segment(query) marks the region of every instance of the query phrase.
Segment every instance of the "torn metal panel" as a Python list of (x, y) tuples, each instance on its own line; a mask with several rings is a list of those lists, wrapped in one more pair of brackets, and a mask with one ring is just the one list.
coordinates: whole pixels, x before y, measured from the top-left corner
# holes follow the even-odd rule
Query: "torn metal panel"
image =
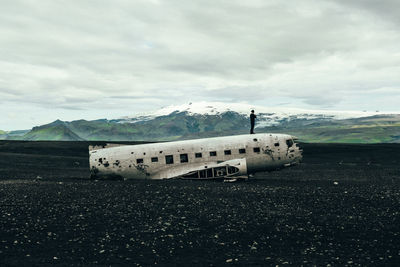
[(126, 146), (125, 144), (120, 144), (108, 143), (105, 145), (89, 145), (89, 151), (97, 150), (107, 148), (115, 147)]

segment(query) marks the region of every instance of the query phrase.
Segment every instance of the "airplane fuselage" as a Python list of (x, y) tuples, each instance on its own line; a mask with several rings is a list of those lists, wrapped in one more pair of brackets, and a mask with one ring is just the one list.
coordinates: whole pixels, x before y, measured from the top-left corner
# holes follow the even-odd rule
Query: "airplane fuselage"
[[(273, 170), (296, 164), (301, 160), (301, 151), (293, 140), (292, 136), (283, 134), (251, 134), (190, 140), (136, 145), (122, 145), (90, 150), (90, 165), (92, 178), (100, 177), (134, 179), (157, 179), (180, 178), (206, 178), (211, 179), (222, 177), (246, 176), (257, 172)], [(224, 172), (225, 165), (227, 169)]]

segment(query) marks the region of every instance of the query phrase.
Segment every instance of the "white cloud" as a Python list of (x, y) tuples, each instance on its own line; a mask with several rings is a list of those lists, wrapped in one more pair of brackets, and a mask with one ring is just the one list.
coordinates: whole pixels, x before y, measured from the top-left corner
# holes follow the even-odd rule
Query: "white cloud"
[[(0, 103), (3, 110), (16, 113), (22, 104), (34, 117), (42, 116), (40, 123), (49, 122), (55, 113), (60, 119), (75, 118), (109, 117), (113, 114), (124, 115), (155, 109), (165, 105), (201, 100), (267, 103), (275, 106), (284, 101), (298, 107), (359, 109), (395, 110), (400, 99), (400, 9), (396, 0), (378, 4), (374, 1), (216, 1), (78, 1), (27, 1), (7, 0), (2, 2), (0, 17)], [(13, 127), (14, 120), (0, 125), (0, 129)], [(21, 128), (29, 128), (40, 122), (34, 121)]]

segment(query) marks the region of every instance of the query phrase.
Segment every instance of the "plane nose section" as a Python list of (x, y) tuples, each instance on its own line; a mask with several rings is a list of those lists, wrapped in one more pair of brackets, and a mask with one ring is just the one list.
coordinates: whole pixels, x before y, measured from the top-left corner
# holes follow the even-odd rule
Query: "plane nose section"
[(302, 151), (301, 149), (298, 149), (298, 151), (296, 151), (295, 158), (297, 163), (301, 163), (303, 158)]
[(293, 151), (294, 156), (294, 160), (297, 164), (298, 163), (302, 162), (303, 157), (302, 153), (303, 151), (301, 147), (299, 147), (298, 138), (294, 136), (292, 136), (292, 140), (294, 141), (294, 147), (293, 145), (294, 151)]
[(302, 162), (303, 157), (302, 153), (303, 151), (298, 145), (298, 143), (294, 143), (294, 144), (290, 150), (291, 154), (292, 161), (291, 161), (290, 165), (294, 165), (298, 164)]

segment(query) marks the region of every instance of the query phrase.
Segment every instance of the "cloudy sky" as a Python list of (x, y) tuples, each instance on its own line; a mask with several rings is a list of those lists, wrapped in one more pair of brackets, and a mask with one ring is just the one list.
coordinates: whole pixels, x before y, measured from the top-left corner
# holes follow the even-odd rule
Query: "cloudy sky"
[(371, 0), (331, 1), (231, 0), (227, 1), (123, 0), (1, 0), (0, 16), (0, 130), (25, 129), (59, 119), (63, 120), (113, 118), (154, 110), (168, 105), (200, 101), (241, 102), (264, 106), (281, 106), (318, 109), (400, 111), (400, 4), (398, 0), (380, 1)]

